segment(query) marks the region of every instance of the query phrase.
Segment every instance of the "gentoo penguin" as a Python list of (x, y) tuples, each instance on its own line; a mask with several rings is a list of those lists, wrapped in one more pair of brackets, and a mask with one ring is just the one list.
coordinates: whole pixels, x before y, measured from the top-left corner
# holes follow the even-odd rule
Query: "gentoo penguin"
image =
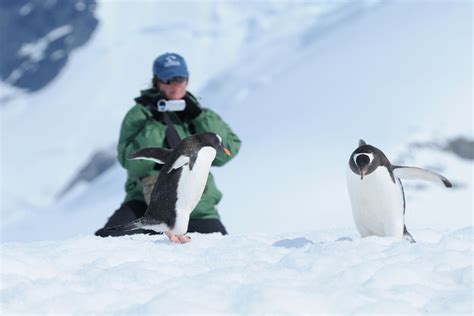
[(360, 139), (359, 146), (350, 156), (346, 176), (348, 188), (355, 224), (361, 236), (364, 237), (373, 235), (378, 236), (402, 237), (413, 243), (415, 241), (406, 228), (404, 216), (405, 212), (405, 199), (403, 187), (400, 179), (420, 179), (435, 182), (448, 187), (452, 186), (448, 179), (436, 173), (420, 168), (392, 165), (383, 152)]
[(144, 216), (127, 224), (108, 228), (119, 230), (146, 229), (165, 233), (171, 241), (184, 243), (190, 241), (189, 237), (185, 236), (188, 226), (190, 214), (198, 203), (204, 190), (208, 178), (209, 170), (218, 150), (222, 150), (225, 154), (230, 155), (229, 150), (223, 146), (221, 137), (213, 133), (203, 133), (190, 136), (180, 141), (174, 150), (150, 147), (141, 149), (131, 154), (128, 158), (150, 160), (164, 165), (159, 175), (152, 191), (149, 204)]

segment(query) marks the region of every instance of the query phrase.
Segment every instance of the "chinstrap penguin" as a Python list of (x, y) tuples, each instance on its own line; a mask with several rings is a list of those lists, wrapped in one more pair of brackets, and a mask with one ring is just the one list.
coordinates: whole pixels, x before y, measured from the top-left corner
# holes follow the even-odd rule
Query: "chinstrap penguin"
[(229, 150), (224, 147), (220, 136), (213, 133), (203, 133), (184, 138), (173, 150), (161, 148), (143, 148), (131, 154), (128, 158), (150, 160), (160, 164), (164, 164), (151, 193), (150, 202), (144, 216), (136, 220), (126, 224), (109, 228), (119, 230), (145, 229), (165, 233), (171, 241), (184, 243), (190, 241), (190, 237), (186, 236), (190, 214), (198, 203), (204, 190), (211, 165), (219, 149), (230, 156)]
[(419, 179), (433, 182), (443, 185), (448, 188), (452, 186), (449, 180), (438, 174), (421, 168), (392, 165), (384, 153), (379, 149), (360, 140), (358, 148), (351, 154), (348, 164), (346, 175), (348, 188), (355, 224), (361, 236), (386, 236), (404, 238), (412, 242), (416, 242), (407, 230), (404, 217), (406, 205), (403, 187), (401, 179)]

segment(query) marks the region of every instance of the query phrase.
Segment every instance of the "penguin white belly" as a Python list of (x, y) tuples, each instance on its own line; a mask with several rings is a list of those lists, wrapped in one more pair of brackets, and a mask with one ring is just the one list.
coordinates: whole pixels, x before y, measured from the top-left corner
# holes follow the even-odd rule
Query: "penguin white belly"
[(176, 218), (175, 224), (171, 232), (176, 235), (183, 235), (187, 232), (189, 221), (189, 213), (187, 213), (181, 212)]
[[(197, 205), (203, 193), (207, 180), (212, 162), (216, 155), (216, 151), (214, 148), (205, 146), (198, 153), (194, 164), (192, 170), (189, 169), (189, 165), (183, 166), (181, 176), (178, 182), (177, 189), (177, 200), (176, 204), (177, 220), (173, 231), (182, 231), (184, 227), (184, 234), (187, 229), (189, 215)], [(182, 220), (181, 214), (187, 216), (186, 220)]]
[(403, 193), (400, 185), (397, 180), (394, 184), (388, 170), (384, 167), (379, 167), (373, 172), (362, 179), (349, 168), (346, 174), (349, 194), (355, 223), (358, 230), (362, 237), (373, 235), (382, 236), (402, 237), (404, 225), (403, 202)]

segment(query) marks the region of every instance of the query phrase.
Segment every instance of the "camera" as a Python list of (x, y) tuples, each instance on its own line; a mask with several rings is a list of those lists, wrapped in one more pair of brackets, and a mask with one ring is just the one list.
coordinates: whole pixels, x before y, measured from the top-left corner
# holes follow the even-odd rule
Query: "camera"
[(182, 111), (186, 108), (186, 104), (184, 100), (166, 100), (162, 99), (157, 102), (157, 107), (158, 111), (162, 112), (171, 111)]

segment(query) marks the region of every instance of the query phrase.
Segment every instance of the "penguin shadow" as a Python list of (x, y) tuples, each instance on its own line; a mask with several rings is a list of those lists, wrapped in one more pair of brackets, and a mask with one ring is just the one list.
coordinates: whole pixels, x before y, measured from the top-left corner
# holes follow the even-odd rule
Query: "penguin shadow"
[[(277, 247), (291, 249), (302, 248), (308, 245), (316, 245), (314, 244), (322, 245), (326, 243), (321, 241), (317, 243), (304, 237), (299, 237), (295, 238), (278, 240), (272, 244), (273, 247)], [(333, 241), (336, 242), (353, 242), (353, 239), (351, 237), (347, 237), (343, 236)]]
[[(170, 241), (169, 238), (168, 240), (165, 234), (162, 234), (163, 238), (158, 239), (154, 240), (151, 240), (150, 242), (156, 245), (161, 245), (159, 244), (166, 245), (173, 245), (171, 246), (178, 245), (183, 245), (183, 243), (174, 241)], [(189, 240), (193, 239), (188, 235), (186, 235), (189, 239)]]
[(170, 242), (170, 240), (168, 240), (166, 236), (162, 235), (164, 236), (161, 239), (160, 237), (157, 239), (151, 240), (147, 240), (135, 238), (129, 238), (130, 240), (139, 241), (146, 243), (157, 245), (183, 245), (180, 243), (174, 242)]
[(353, 242), (353, 239), (350, 237), (339, 237), (339, 238), (335, 240), (335, 242), (339, 242), (344, 241)]
[[(128, 235), (128, 240), (139, 241), (143, 242), (144, 243), (149, 243), (158, 245), (162, 244), (165, 245), (169, 245), (180, 244), (178, 243), (171, 242), (167, 239), (166, 235), (160, 232), (161, 233), (152, 232), (154, 233), (142, 234), (138, 234)], [(152, 236), (155, 238), (148, 238)]]
[(166, 237), (164, 238), (151, 241), (150, 242), (156, 245), (173, 245), (178, 243), (170, 242)]
[(296, 237), (298, 238), (287, 239), (283, 239), (275, 242), (271, 245), (274, 247), (289, 248), (287, 249), (294, 248), (302, 248), (306, 246), (307, 245), (312, 245), (316, 244), (312, 241), (304, 237)]

